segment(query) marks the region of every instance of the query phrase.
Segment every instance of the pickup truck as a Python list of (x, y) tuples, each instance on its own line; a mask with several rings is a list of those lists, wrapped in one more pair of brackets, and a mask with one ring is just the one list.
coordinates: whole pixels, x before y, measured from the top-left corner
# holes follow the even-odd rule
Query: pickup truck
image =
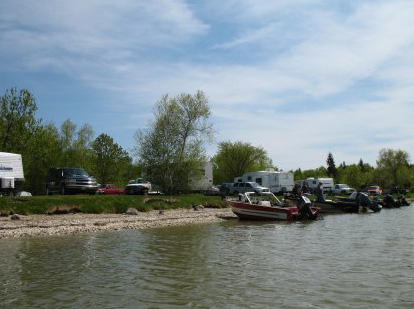
[(351, 188), (346, 184), (336, 184), (333, 190), (333, 194), (340, 195), (348, 195), (355, 191), (355, 189)]
[(125, 188), (125, 194), (148, 194), (149, 191), (151, 191), (152, 187), (151, 183), (142, 178), (136, 178), (138, 179), (130, 180), (128, 184)]
[(116, 188), (114, 184), (104, 184), (99, 187), (97, 191), (97, 194), (106, 195), (116, 195), (125, 194), (125, 189), (122, 189)]

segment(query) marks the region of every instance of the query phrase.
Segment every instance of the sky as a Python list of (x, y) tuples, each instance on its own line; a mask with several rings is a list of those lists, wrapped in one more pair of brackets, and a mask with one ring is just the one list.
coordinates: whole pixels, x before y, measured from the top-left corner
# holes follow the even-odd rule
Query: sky
[(240, 141), (264, 148), (276, 167), (283, 170), (310, 169), (326, 166), (327, 153), (332, 152), (336, 164), (356, 164), (361, 160), (374, 166), (382, 148), (408, 151), (413, 164), (414, 139), (414, 1), (362, 0), (211, 0), (207, 1), (163, 0), (144, 1), (138, 0), (0, 0), (0, 96), (9, 88), (28, 89), (35, 96), (38, 109), (36, 115), (46, 123), (54, 122), (58, 128), (66, 118), (80, 126), (88, 122), (94, 130), (96, 138), (101, 133), (107, 134), (129, 152), (135, 144), (134, 132), (146, 128), (153, 115), (153, 108), (163, 95), (194, 94), (200, 89), (207, 95), (211, 109), (210, 119), (215, 131), (215, 141), (206, 145), (207, 155), (214, 156), (220, 141)]

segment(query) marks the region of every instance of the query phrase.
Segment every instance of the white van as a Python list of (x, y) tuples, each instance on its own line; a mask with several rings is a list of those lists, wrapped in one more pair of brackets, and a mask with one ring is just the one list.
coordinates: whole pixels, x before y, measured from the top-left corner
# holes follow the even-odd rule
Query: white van
[(22, 190), (24, 183), (24, 177), (22, 159), (21, 155), (12, 153), (0, 152), (0, 194), (13, 194), (17, 192)]

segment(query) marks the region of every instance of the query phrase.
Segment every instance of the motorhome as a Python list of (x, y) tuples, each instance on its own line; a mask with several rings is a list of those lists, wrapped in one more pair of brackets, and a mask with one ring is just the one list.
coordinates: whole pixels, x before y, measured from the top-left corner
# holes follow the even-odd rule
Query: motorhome
[(24, 177), (22, 159), (21, 155), (12, 153), (0, 152), (0, 194), (13, 194), (17, 192), (22, 190), (24, 183)]
[(255, 182), (264, 187), (269, 188), (270, 192), (275, 193), (279, 193), (290, 192), (293, 190), (294, 182), (294, 178), (293, 173), (289, 172), (283, 172), (276, 171), (272, 168), (268, 168), (263, 171), (248, 172), (239, 177), (235, 178), (234, 182)]

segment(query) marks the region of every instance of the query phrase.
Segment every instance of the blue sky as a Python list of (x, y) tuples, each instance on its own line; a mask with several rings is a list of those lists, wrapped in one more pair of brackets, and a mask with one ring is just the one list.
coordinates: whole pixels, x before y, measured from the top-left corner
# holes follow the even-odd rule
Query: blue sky
[(344, 161), (348, 164), (357, 163), (361, 159), (375, 166), (380, 148), (404, 149), (413, 157), (414, 143), (414, 1), (348, 0), (285, 0), (273, 1), (251, 0), (212, 0), (208, 1), (160, 0), (149, 1), (129, 0), (73, 0), (69, 1), (47, 0), (1, 0), (0, 8), (0, 95), (12, 87), (29, 89), (35, 96), (39, 109), (36, 115), (59, 126), (67, 117), (78, 125), (89, 123), (97, 134), (106, 133), (125, 149), (130, 150), (134, 143), (133, 135), (137, 129), (144, 128), (152, 117), (154, 104), (165, 94), (194, 93), (200, 89), (208, 96), (212, 112), (211, 120), (216, 132), (216, 141), (206, 147), (209, 156), (216, 154), (218, 142), (226, 140), (248, 142), (255, 146), (262, 146), (276, 165), (283, 170), (315, 168), (326, 165), (327, 153), (332, 152), (337, 165)]

